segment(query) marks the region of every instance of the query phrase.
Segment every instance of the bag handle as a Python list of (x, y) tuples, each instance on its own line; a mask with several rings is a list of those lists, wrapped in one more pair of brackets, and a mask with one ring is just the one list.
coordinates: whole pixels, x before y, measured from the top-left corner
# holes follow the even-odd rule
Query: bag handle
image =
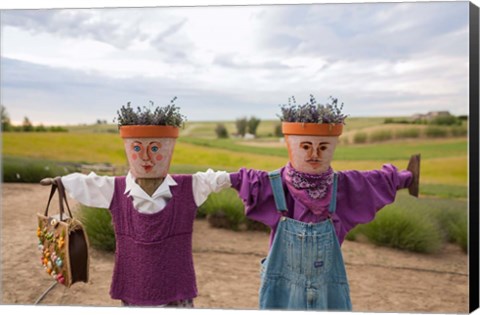
[(65, 191), (65, 189), (61, 180), (61, 177), (56, 177), (55, 180), (57, 184), (59, 195), (60, 215), (60, 220), (63, 220), (62, 215), (66, 212), (64, 211), (63, 202), (66, 205), (68, 212), (70, 218), (73, 218), (67, 199)]
[(44, 214), (45, 217), (49, 216), (48, 215), (48, 211), (50, 203), (55, 193), (57, 186), (56, 188), (56, 184), (52, 183), (52, 186), (49, 198), (47, 204)]
[(60, 221), (64, 220), (63, 219), (63, 215), (65, 212), (64, 204), (66, 205), (70, 218), (73, 218), (67, 199), (65, 191), (65, 189), (61, 180), (61, 177), (57, 177), (52, 180), (52, 186), (51, 190), (46, 209), (44, 215), (48, 217), (48, 212), (49, 206), (54, 194), (58, 187), (59, 201), (60, 217)]

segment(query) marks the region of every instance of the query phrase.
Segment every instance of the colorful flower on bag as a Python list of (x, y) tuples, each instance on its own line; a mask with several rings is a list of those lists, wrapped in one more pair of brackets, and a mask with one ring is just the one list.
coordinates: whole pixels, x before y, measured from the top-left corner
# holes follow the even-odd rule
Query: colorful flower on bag
[(60, 248), (60, 250), (63, 246), (65, 242), (64, 239), (63, 235), (62, 237), (61, 235), (57, 241), (58, 248)]
[(63, 262), (61, 258), (59, 256), (55, 261), (55, 262), (57, 266), (57, 267), (61, 268), (63, 264)]
[(65, 279), (61, 273), (57, 275), (57, 278), (56, 278), (59, 283), (63, 284), (65, 281)]
[(38, 227), (37, 230), (37, 237), (39, 237), (40, 238), (42, 234), (42, 231), (40, 227)]

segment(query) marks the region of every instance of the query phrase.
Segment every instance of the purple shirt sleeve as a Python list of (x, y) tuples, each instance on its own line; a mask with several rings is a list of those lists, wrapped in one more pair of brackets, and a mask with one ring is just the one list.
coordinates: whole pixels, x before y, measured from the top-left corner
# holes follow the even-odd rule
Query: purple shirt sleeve
[[(338, 171), (337, 206), (335, 213), (332, 217), (339, 240), (341, 244), (346, 234), (358, 224), (367, 223), (373, 220), (377, 211), (394, 201), (398, 189), (406, 188), (410, 183), (412, 175), (409, 171), (398, 171), (396, 167), (390, 164), (384, 164), (381, 170), (361, 171)], [(241, 168), (239, 172), (230, 174), (232, 187), (237, 190), (245, 206), (246, 215), (251, 219), (261, 222), (272, 228), (272, 237), (281, 214), (276, 210), (275, 203), (267, 172), (263, 171)], [(316, 216), (290, 194), (285, 185), (287, 207), (289, 208), (288, 216), (304, 222), (318, 222), (326, 216)]]
[(349, 171), (338, 172), (338, 179), (337, 202), (336, 216), (339, 220), (337, 230), (337, 234), (342, 241), (346, 234), (357, 225), (367, 223), (373, 220), (377, 212), (385, 206), (394, 202), (397, 190), (408, 187), (411, 181), (412, 176), (409, 171), (398, 171), (396, 167), (391, 164), (384, 164), (381, 170), (361, 171), (357, 171), (353, 170)]
[(258, 170), (241, 168), (238, 173), (230, 173), (230, 177), (232, 188), (236, 189), (245, 206), (245, 213), (247, 217), (253, 220), (258, 221), (272, 228), (275, 227), (281, 215), (276, 209), (274, 197), (268, 176), (268, 172)]

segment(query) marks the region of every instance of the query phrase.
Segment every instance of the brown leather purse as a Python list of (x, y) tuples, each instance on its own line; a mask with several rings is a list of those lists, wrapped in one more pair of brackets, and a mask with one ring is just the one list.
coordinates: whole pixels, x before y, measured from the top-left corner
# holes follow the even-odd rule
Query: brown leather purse
[[(64, 188), (60, 177), (53, 179), (49, 179), (52, 186), (47, 205), (44, 214), (37, 213), (38, 223), (37, 233), (38, 241), (38, 248), (41, 253), (41, 263), (48, 275), (54, 279), (59, 283), (68, 287), (77, 282), (88, 282), (89, 278), (89, 250), (88, 239), (85, 230), (80, 221), (73, 217), (68, 204)], [(48, 215), (50, 203), (58, 188), (59, 210), (59, 214), (55, 215)], [(69, 213), (65, 213), (65, 205)]]

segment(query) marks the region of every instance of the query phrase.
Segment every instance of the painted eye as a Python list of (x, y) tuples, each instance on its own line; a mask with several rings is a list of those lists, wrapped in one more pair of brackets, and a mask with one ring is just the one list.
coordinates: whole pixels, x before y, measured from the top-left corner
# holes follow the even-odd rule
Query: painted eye
[(133, 147), (133, 150), (136, 152), (140, 152), (141, 149), (140, 146), (136, 145)]
[(302, 149), (307, 150), (309, 150), (310, 146), (308, 145), (304, 145), (303, 144)]
[(329, 147), (325, 146), (322, 146), (321, 145), (320, 150), (324, 151)]
[(155, 153), (158, 152), (159, 149), (158, 146), (152, 146), (151, 149), (151, 151)]

